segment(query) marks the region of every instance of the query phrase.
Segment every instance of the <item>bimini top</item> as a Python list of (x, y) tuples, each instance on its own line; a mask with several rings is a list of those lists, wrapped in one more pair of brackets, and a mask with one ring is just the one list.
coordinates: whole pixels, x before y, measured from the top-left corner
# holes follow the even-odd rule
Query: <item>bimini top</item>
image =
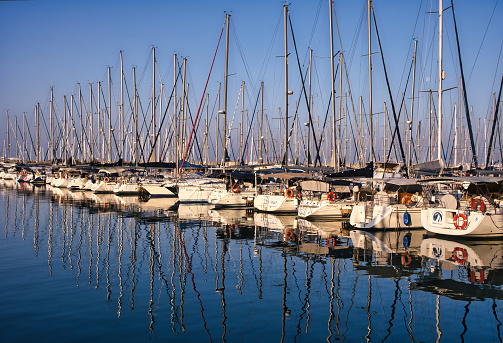
[(425, 183), (463, 183), (478, 184), (501, 183), (503, 182), (503, 178), (499, 177), (479, 176), (462, 176), (460, 177), (443, 177), (429, 178), (418, 180), (418, 182)]
[(262, 178), (278, 178), (287, 180), (294, 179), (310, 178), (314, 177), (312, 175), (308, 173), (298, 172), (282, 172), (278, 173), (270, 173), (261, 175)]

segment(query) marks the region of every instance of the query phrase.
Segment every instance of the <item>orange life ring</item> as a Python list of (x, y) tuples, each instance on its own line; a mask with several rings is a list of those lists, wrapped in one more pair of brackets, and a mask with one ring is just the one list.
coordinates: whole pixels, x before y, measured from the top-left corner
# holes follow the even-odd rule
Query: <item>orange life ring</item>
[[(460, 247), (455, 247), (452, 253), (454, 260), (458, 263), (464, 263), (467, 259), (468, 256), (466, 250)], [(462, 255), (462, 258), (459, 257), (458, 254), (460, 251)]]
[(336, 238), (330, 237), (328, 239), (327, 237), (326, 245), (327, 243), (327, 247), (335, 247), (336, 240), (334, 239)]
[(329, 192), (327, 195), (327, 199), (330, 201), (335, 201), (336, 197), (336, 194), (333, 192)]
[[(467, 217), (462, 213), (457, 213), (454, 217), (453, 221), (456, 228), (456, 229), (460, 230), (465, 229), (465, 228), (467, 225)], [(458, 223), (458, 218), (462, 218), (462, 222), (460, 226)]]
[(293, 236), (293, 232), (291, 231), (287, 231), (285, 234), (285, 241), (287, 241), (292, 240)]
[(480, 205), (480, 211), (483, 212), (485, 211), (485, 203), (479, 198), (474, 198), (476, 199), (472, 199), (471, 204), (471, 209), (473, 210), (477, 210), (477, 205)]
[(410, 255), (407, 252), (403, 253), (403, 254), (401, 259), (402, 265), (406, 266), (410, 265), (410, 264), (412, 261), (412, 259)]
[(289, 188), (285, 191), (285, 195), (289, 198), (293, 197), (294, 193), (294, 191), (290, 188)]
[(105, 183), (107, 183), (111, 180), (107, 177), (105, 177), (104, 180)]
[(412, 203), (412, 198), (411, 196), (407, 194), (408, 195), (403, 196), (401, 200), (401, 204), (408, 206), (410, 206)]
[(240, 189), (240, 188), (238, 184), (234, 184), (231, 189), (233, 193), (239, 193)]

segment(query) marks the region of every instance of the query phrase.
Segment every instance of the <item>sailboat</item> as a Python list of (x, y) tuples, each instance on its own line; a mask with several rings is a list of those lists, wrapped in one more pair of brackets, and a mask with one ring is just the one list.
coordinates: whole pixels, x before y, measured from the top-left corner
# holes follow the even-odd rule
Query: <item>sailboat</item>
[(360, 202), (353, 207), (350, 218), (350, 224), (359, 229), (382, 229), (386, 230), (393, 229), (421, 228), (421, 211), (423, 207), (422, 187), (414, 180), (402, 178), (395, 178), (386, 180), (380, 180), (382, 190), (374, 194), (366, 195), (362, 194), (362, 198)]
[[(431, 182), (452, 185), (460, 191), (459, 198), (451, 202), (435, 201), (426, 208), (421, 210), (421, 223), (424, 228), (430, 232), (438, 234), (454, 236), (483, 237), (503, 237), (503, 178), (493, 177), (443, 177), (445, 178), (430, 179), (426, 181)], [(454, 198), (453, 194), (448, 195)]]

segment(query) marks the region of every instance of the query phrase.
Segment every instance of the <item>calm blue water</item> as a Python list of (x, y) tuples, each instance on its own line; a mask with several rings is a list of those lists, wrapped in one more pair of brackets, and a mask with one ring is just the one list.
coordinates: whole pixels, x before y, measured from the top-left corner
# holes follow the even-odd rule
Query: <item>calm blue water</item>
[(182, 341), (199, 342), (222, 341), (312, 342), (327, 341), (362, 342), (502, 341), (503, 300), (503, 243), (499, 241), (479, 242), (456, 242), (440, 237), (425, 237), (424, 230), (394, 233), (350, 231), (343, 222), (306, 222), (291, 216), (274, 216), (233, 210), (217, 211), (207, 206), (172, 205), (168, 200), (154, 200), (142, 203), (135, 199), (33, 187), (12, 184), (0, 184), (0, 227), (3, 231), (0, 252), (0, 342), (109, 341)]

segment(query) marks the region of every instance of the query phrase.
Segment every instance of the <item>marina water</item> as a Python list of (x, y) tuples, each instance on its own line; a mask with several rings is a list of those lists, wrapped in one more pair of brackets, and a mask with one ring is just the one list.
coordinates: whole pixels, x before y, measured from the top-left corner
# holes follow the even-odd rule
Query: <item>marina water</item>
[[(500, 240), (456, 242), (442, 237), (428, 237), (425, 230), (390, 232), (366, 232), (353, 230), (344, 222), (307, 222), (292, 216), (277, 216), (242, 210), (216, 210), (208, 205), (179, 205), (168, 199), (153, 199), (143, 202), (134, 197), (89, 194), (4, 181), (0, 186), (0, 226), (3, 230), (0, 253), (0, 342), (107, 341), (135, 342), (142, 341), (171, 341), (209, 342), (264, 341), (268, 342), (403, 341), (421, 342), (444, 341), (502, 341), (503, 277), (503, 244)], [(454, 245), (456, 254), (447, 252)]]

